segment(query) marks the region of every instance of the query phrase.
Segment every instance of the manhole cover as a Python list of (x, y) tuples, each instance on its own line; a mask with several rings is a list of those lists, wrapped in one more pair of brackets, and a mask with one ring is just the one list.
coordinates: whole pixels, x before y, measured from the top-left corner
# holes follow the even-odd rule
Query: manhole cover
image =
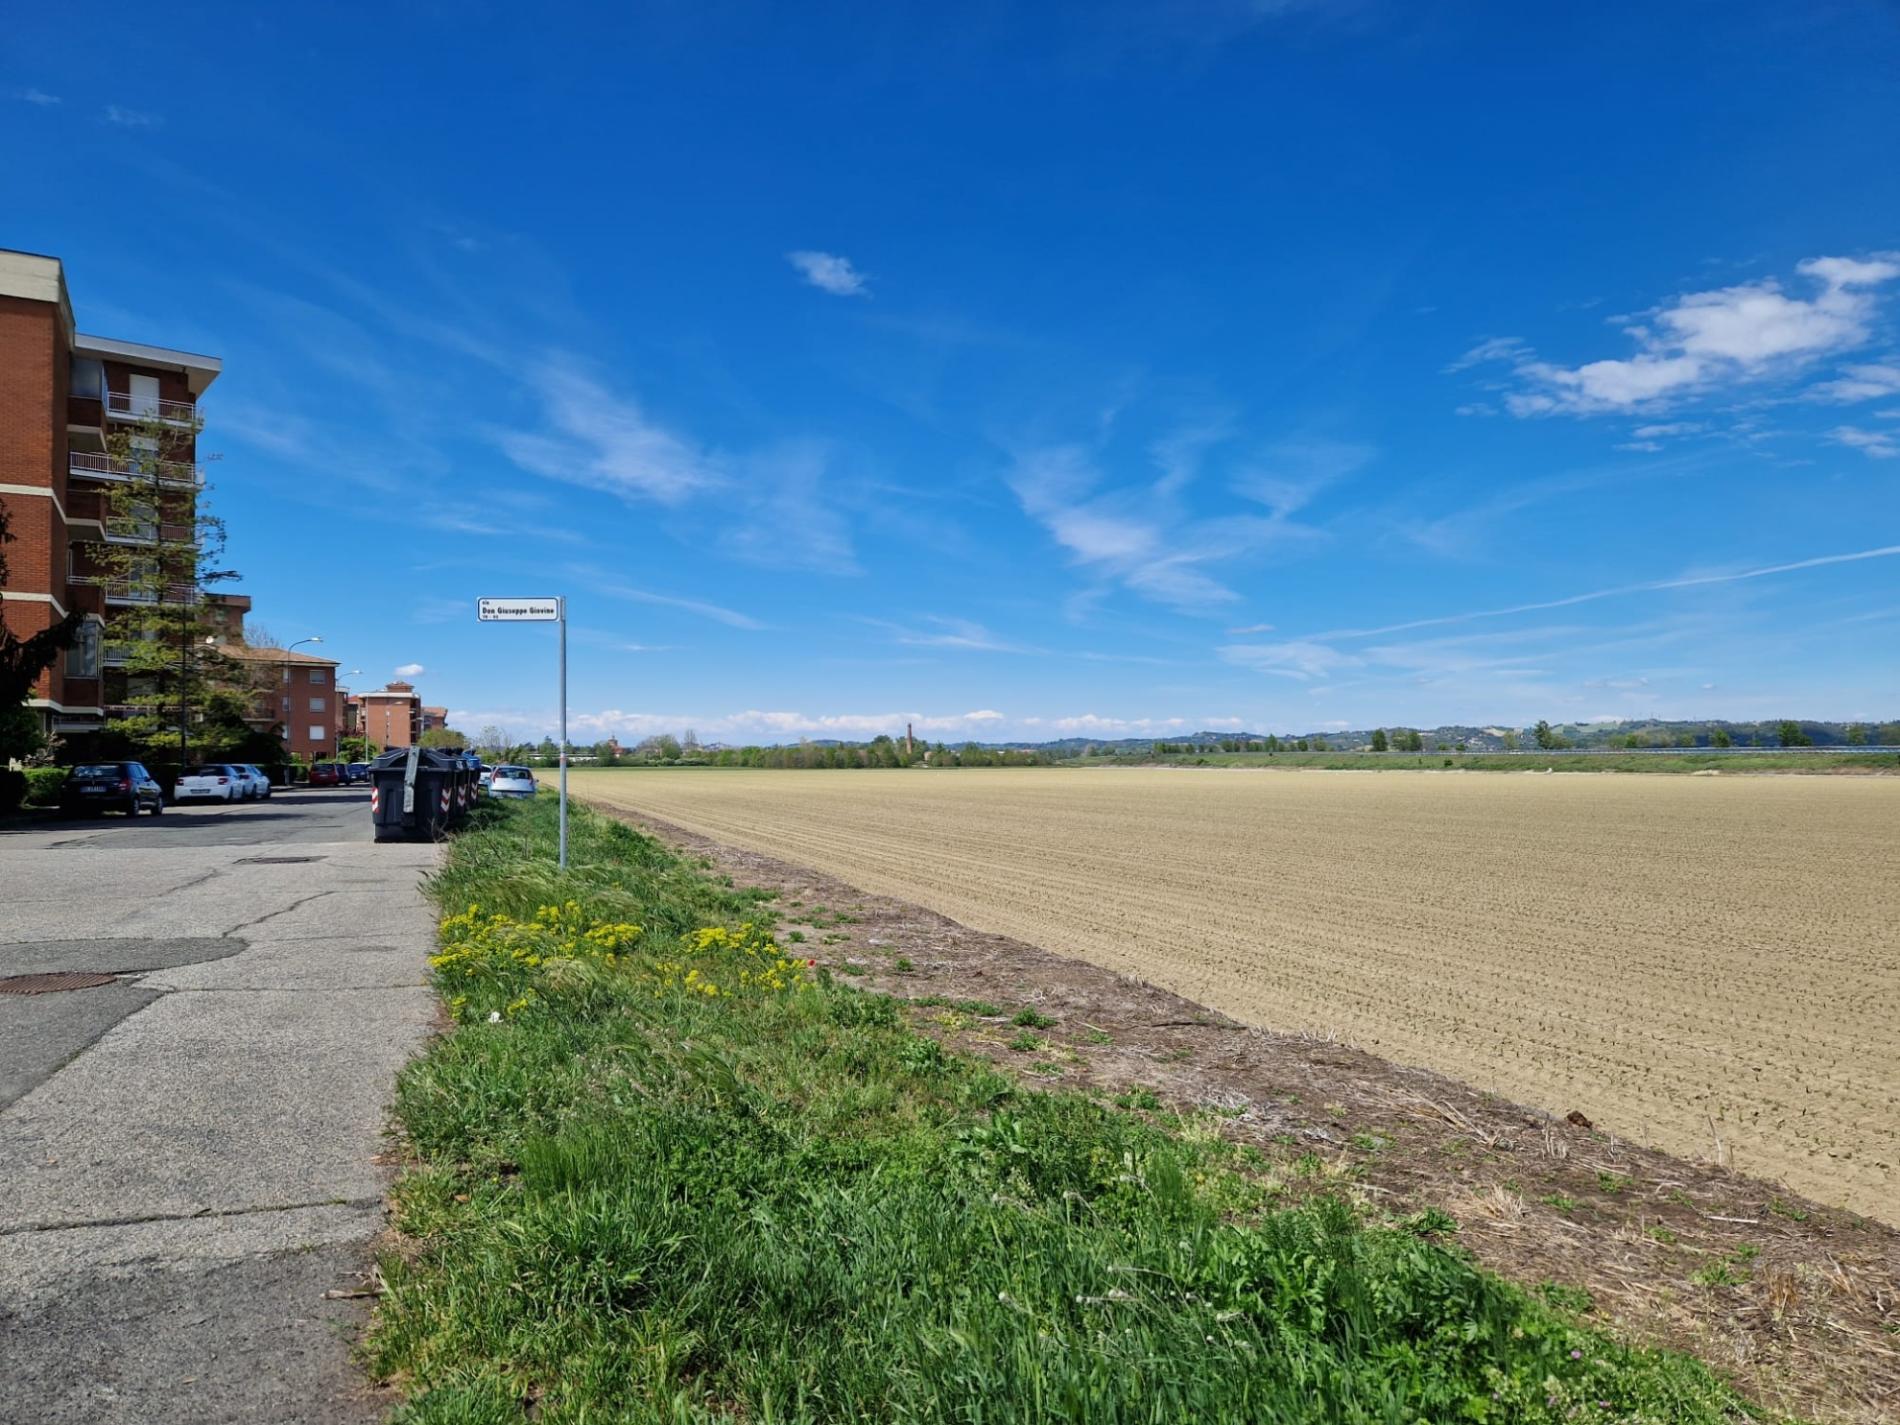
[(279, 857), (262, 856), (256, 857), (241, 858), (232, 864), (241, 865), (284, 865), (316, 862), (325, 859), (319, 856), (285, 856)]
[(29, 995), (95, 987), (113, 983), (116, 977), (109, 974), (90, 972), (55, 972), (0, 978), (0, 994)]

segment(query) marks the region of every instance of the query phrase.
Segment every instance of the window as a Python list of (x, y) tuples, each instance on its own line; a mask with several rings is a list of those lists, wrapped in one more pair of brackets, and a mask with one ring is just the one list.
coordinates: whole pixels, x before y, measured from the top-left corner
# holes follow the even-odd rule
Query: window
[(325, 685), (328, 681), (328, 669), (312, 667), (308, 671), (307, 681), (313, 685)]
[(88, 618), (80, 626), (75, 641), (67, 651), (66, 676), (74, 678), (95, 678), (99, 676), (101, 626), (96, 620)]
[(327, 742), (329, 737), (329, 731), (321, 725), (311, 725), (308, 734), (310, 742), (322, 744)]
[(104, 383), (102, 362), (97, 359), (75, 357), (71, 359), (69, 392), (72, 396), (96, 401), (103, 399)]
[(324, 697), (310, 697), (309, 702), (309, 712), (321, 714), (328, 711), (328, 700)]
[(155, 416), (159, 413), (160, 385), (158, 376), (130, 374), (130, 410), (136, 416)]

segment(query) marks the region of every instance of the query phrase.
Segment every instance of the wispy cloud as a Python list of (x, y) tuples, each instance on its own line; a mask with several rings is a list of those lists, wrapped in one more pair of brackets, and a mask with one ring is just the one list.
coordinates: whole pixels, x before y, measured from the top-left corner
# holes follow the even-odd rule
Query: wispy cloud
[(786, 253), (786, 259), (803, 277), (807, 283), (828, 293), (840, 296), (869, 296), (867, 276), (857, 270), (850, 259), (839, 255), (813, 250), (799, 250)]
[(43, 107), (57, 106), (63, 102), (60, 96), (51, 94), (31, 86), (11, 89), (7, 96), (17, 101)]
[[(1118, 585), (1146, 599), (1186, 612), (1203, 612), (1234, 602), (1240, 597), (1213, 572), (1228, 561), (1269, 548), (1315, 538), (1318, 531), (1287, 518), (1312, 492), (1295, 492), (1293, 480), (1277, 483), (1265, 465), (1248, 471), (1239, 482), (1242, 492), (1269, 506), (1269, 516), (1231, 515), (1207, 518), (1189, 518), (1148, 484), (1108, 489), (1090, 448), (1072, 444), (1035, 447), (1017, 452), (1007, 479), (1021, 506), (1069, 555), (1072, 563), (1096, 581), (1085, 597), (1093, 602), (1103, 585)], [(1172, 475), (1164, 464), (1164, 485)]]
[(1240, 636), (1255, 635), (1273, 631), (1275, 627), (1272, 623), (1257, 623), (1243, 626), (1230, 627), (1226, 630), (1229, 636)]
[(404, 678), (411, 678), (419, 676), (427, 672), (425, 667), (422, 663), (412, 662), (396, 666), (393, 671), (396, 676)]
[(1900, 556), (1900, 545), (1892, 545), (1728, 572), (1692, 575), (1628, 584), (1547, 600), (1407, 621), (1378, 627), (1334, 629), (1312, 636), (1316, 639), (1347, 640), (1374, 637), (1423, 628), (1551, 610), (1630, 595), (1742, 582), (1823, 567)]
[(907, 624), (884, 619), (861, 616), (858, 621), (888, 631), (895, 643), (908, 646), (987, 652), (1032, 653), (1038, 650), (1005, 640), (981, 624), (965, 618), (924, 614), (916, 622)]
[(530, 432), (501, 429), (491, 432), (496, 443), (513, 462), (534, 474), (607, 492), (627, 499), (677, 505), (696, 492), (720, 486), (725, 479), (716, 461), (690, 441), (648, 417), (635, 401), (607, 390), (575, 356), (557, 352), (529, 365), (528, 379), (542, 401), (547, 430)]
[(1868, 430), (1850, 425), (1842, 425), (1834, 428), (1828, 435), (1830, 442), (1858, 450), (1870, 458), (1885, 459), (1900, 457), (1900, 438), (1892, 431)]
[(1584, 415), (1660, 409), (1681, 399), (1809, 369), (1818, 359), (1865, 343), (1876, 308), (1875, 289), (1900, 276), (1900, 254), (1879, 253), (1866, 258), (1818, 257), (1800, 262), (1796, 270), (1810, 295), (1790, 294), (1776, 278), (1681, 295), (1625, 323), (1624, 332), (1636, 345), (1635, 355), (1566, 366), (1538, 358), (1528, 346), (1513, 338), (1492, 338), (1475, 346), (1447, 369), (1454, 372), (1499, 362), (1509, 365), (1514, 376), (1503, 402), (1517, 416)]
[(1873, 399), (1883, 399), (1900, 393), (1900, 364), (1887, 362), (1844, 365), (1840, 378), (1815, 385), (1808, 394), (1813, 399), (1844, 404)]
[(747, 630), (762, 630), (768, 625), (746, 614), (709, 602), (655, 592), (626, 584), (600, 570), (577, 566), (570, 571), (585, 581), (591, 591), (606, 597), (656, 606), (675, 608), (732, 627)]
[(156, 126), (162, 122), (161, 116), (145, 111), (136, 110), (116, 105), (107, 105), (101, 114), (101, 122), (115, 126), (129, 128), (150, 128)]

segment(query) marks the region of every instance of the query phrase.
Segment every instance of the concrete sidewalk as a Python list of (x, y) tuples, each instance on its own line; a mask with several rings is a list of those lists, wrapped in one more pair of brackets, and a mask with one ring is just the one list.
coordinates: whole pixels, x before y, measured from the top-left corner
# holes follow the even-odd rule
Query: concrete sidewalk
[(357, 1288), (384, 1223), (379, 1152), (394, 1075), (427, 1035), (435, 1008), (425, 979), (435, 920), (418, 887), (436, 859), (433, 847), (371, 845), (365, 796), (342, 790), (280, 797), (255, 807), (169, 811), (161, 820), (39, 828), (0, 836), (0, 975), (91, 969), (120, 976), (112, 985), (0, 1001), (0, 1422), (344, 1422), (377, 1420), (383, 1410), (349, 1357), (365, 1307), (324, 1293)]

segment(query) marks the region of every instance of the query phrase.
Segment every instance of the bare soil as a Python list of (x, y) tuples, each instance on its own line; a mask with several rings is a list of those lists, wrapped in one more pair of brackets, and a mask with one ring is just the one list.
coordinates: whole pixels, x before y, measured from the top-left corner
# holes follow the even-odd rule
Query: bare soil
[[(1274, 1180), (1289, 1194), (1338, 1191), (1393, 1216), (1436, 1207), (1458, 1222), (1456, 1241), (1487, 1266), (1530, 1289), (1581, 1303), (1562, 1289), (1587, 1293), (1589, 1315), (1631, 1338), (1696, 1353), (1767, 1407), (1821, 1421), (1900, 1421), (1900, 1231), (1724, 1167), (1646, 1149), (1593, 1126), (1581, 1109), (1567, 1117), (1528, 1109), (1434, 1072), (1399, 1066), (1332, 1038), (1262, 1031), (1125, 974), (972, 928), (904, 900), (863, 892), (834, 877), (616, 807), (601, 810), (656, 834), (741, 884), (776, 891), (787, 938), (834, 973), (908, 1001), (916, 1028), (1023, 1078), (1106, 1096), (1142, 1112), (1185, 1114), (1263, 1152)], [(1053, 1023), (1026, 1027), (1012, 1021), (1026, 1008)]]

